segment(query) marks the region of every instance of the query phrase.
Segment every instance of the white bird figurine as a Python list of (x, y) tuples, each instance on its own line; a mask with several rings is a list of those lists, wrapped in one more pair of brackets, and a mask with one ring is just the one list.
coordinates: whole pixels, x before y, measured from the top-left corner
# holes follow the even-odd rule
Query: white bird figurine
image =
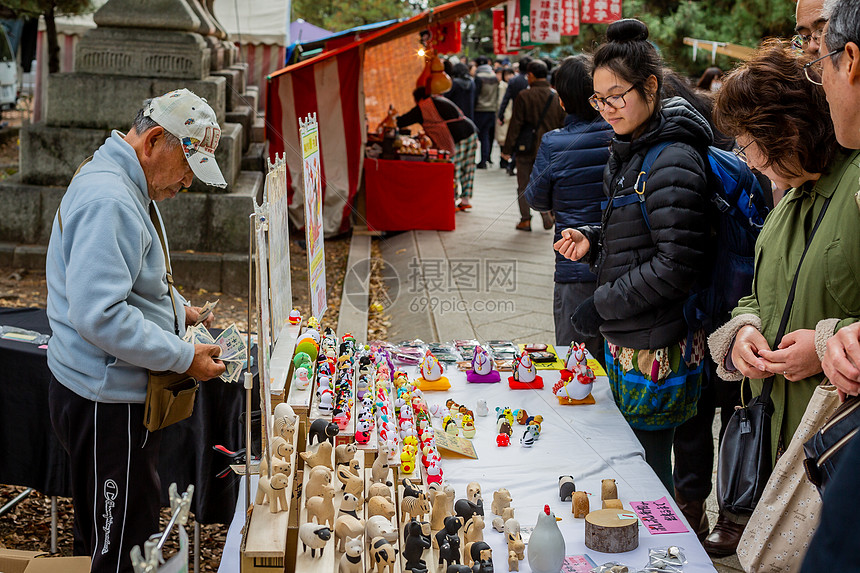
[(545, 505), (543, 511), (539, 513), (536, 525), (529, 539), (527, 546), (527, 557), (530, 568), (533, 573), (558, 573), (561, 569), (565, 555), (565, 542), (563, 536), (558, 527), (556, 517), (551, 511), (548, 505)]

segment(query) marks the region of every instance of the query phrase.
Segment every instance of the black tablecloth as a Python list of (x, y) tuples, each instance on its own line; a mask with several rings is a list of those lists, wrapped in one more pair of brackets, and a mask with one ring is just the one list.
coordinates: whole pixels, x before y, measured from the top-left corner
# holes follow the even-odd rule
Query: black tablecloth
[[(46, 495), (70, 496), (69, 458), (54, 434), (50, 423), (47, 390), (50, 378), (45, 349), (29, 343), (0, 339), (0, 483), (32, 487)], [(220, 444), (234, 451), (242, 446), (243, 431), (238, 418), (244, 410), (244, 389), (242, 384), (227, 385), (217, 379), (201, 383), (192, 417), (163, 430), (159, 471), (162, 482), (162, 503), (168, 507), (168, 485), (175, 481), (182, 492), (192, 482), (195, 486), (193, 511), (201, 523), (230, 523), (238, 497), (238, 478), (232, 474), (220, 479), (215, 476), (230, 463), (227, 457), (211, 449), (213, 445)], [(0, 325), (13, 326), (47, 334), (51, 332), (45, 310), (40, 309), (0, 309)], [(258, 394), (256, 375), (254, 396)]]

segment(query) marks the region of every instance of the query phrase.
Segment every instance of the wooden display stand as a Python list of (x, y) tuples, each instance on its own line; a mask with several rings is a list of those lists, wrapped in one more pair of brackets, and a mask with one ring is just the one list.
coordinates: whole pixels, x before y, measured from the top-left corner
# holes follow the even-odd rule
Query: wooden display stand
[(616, 509), (601, 509), (589, 513), (585, 518), (585, 545), (590, 549), (605, 553), (618, 553), (631, 551), (637, 548), (639, 544), (638, 529), (638, 518), (621, 517), (631, 513)]

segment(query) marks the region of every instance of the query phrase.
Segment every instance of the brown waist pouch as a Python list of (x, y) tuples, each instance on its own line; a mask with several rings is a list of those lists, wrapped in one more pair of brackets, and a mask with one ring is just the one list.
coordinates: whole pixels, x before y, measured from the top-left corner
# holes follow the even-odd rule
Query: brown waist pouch
[(194, 378), (187, 375), (168, 371), (160, 372), (149, 371), (145, 404), (144, 425), (150, 431), (156, 431), (187, 418), (192, 415), (196, 393), (199, 387), (198, 383)]

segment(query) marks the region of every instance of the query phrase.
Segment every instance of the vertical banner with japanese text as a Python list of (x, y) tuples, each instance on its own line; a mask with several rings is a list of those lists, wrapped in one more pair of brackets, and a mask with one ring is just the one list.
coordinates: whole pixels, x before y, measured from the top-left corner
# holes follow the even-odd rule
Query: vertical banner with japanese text
[(495, 8), (492, 10), (493, 18), (493, 50), (496, 55), (508, 54), (506, 46), (506, 32), (505, 13), (503, 8)]
[(521, 46), (520, 25), (520, 0), (508, 0), (506, 12), (507, 22), (507, 31), (506, 48), (512, 52), (518, 52)]
[(582, 0), (581, 23), (604, 24), (611, 23), (620, 19), (622, 14), (622, 0)]
[(580, 9), (579, 0), (562, 0), (562, 23), (561, 36), (577, 36), (580, 32)]
[[(519, 0), (519, 16), (520, 14), (519, 22), (521, 46), (530, 46), (535, 44), (532, 39), (531, 18), (533, 0)], [(539, 0), (535, 0), (536, 4)]]
[(532, 0), (531, 4), (530, 19), (530, 25), (531, 41), (534, 43), (549, 43), (556, 44), (560, 43), (561, 31), (560, 17), (561, 9), (561, 0)]
[(311, 314), (320, 322), (326, 309), (326, 284), (322, 208), (323, 198), (320, 171), (319, 132), (316, 113), (308, 115), (306, 121), (299, 118), (300, 138), (302, 143), (303, 177), (305, 196), (305, 227), (308, 262), (308, 276), (310, 292)]
[(460, 24), (460, 19), (444, 23), (432, 25), (430, 28), (433, 46), (438, 54), (451, 54), (461, 52), (462, 46)]

